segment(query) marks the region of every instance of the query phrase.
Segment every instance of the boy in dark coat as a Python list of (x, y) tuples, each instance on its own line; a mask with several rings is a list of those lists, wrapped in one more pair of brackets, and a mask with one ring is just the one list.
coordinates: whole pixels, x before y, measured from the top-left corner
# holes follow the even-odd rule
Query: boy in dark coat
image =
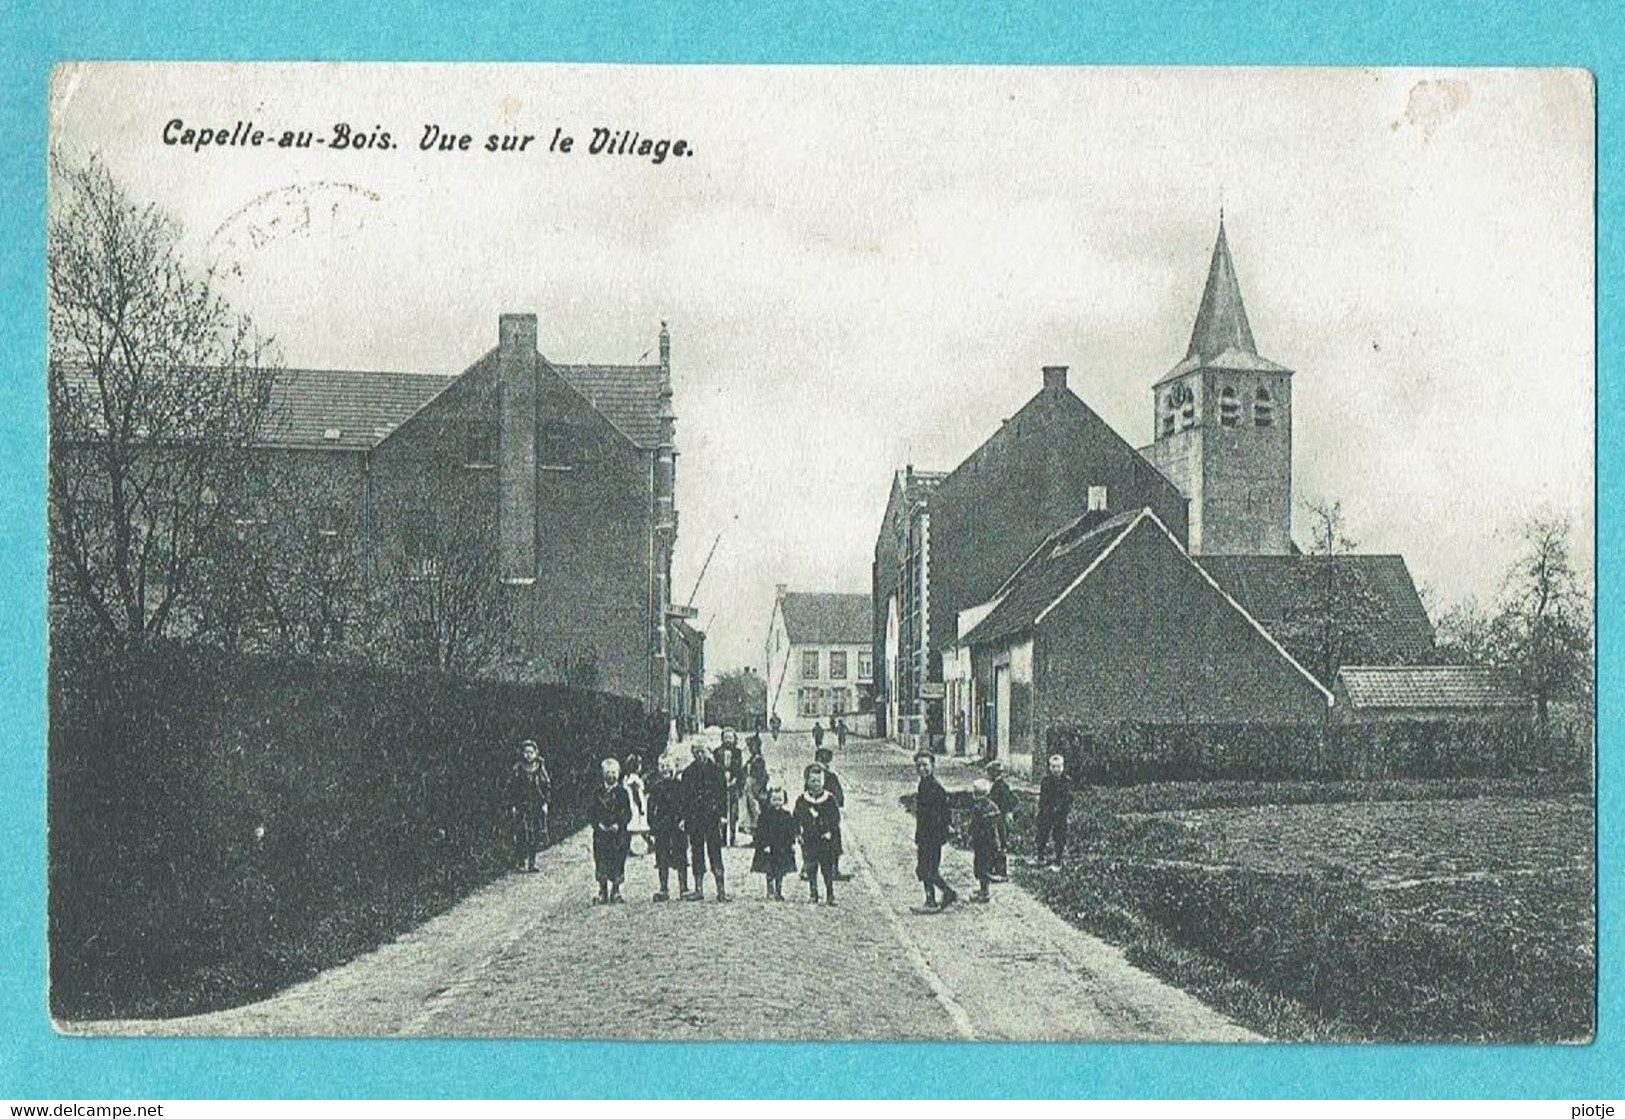
[(1035, 825), (1035, 862), (1043, 865), (1049, 841), (1053, 838), (1054, 858), (1048, 865), (1050, 870), (1060, 870), (1067, 838), (1068, 818), (1072, 805), (1073, 793), (1071, 784), (1065, 773), (1065, 760), (1063, 755), (1057, 753), (1048, 758), (1048, 772), (1041, 783)]
[(551, 788), (550, 777), (535, 742), (527, 739), (519, 747), (520, 756), (504, 783), (504, 799), (509, 815), (515, 856), (520, 870), (536, 872), (536, 856), (547, 840), (549, 803)]
[(797, 869), (794, 851), (797, 824), (786, 806), (788, 796), (783, 789), (774, 789), (759, 813), (755, 835), (755, 849), (751, 870), (766, 875), (767, 897), (783, 902), (783, 879)]
[(688, 893), (687, 841), (684, 829), (682, 791), (678, 781), (675, 759), (662, 757), (658, 777), (646, 788), (648, 823), (654, 850), (660, 889), (652, 899), (657, 902), (669, 901), (669, 875), (674, 868), (678, 874), (679, 897)]
[(993, 869), (993, 881), (1006, 881), (1008, 874), (1006, 855), (1017, 799), (1004, 773), (1003, 763), (995, 759), (987, 764), (987, 774), (990, 785), (990, 798), (999, 810), (999, 837), (998, 852)]
[(815, 722), (812, 728), (812, 732), (815, 749), (821, 748), (824, 740), (825, 732), (823, 725), (819, 722)]
[(934, 756), (928, 752), (922, 751), (915, 755), (916, 769), (920, 776), (916, 797), (916, 820), (917, 876), (924, 886), (927, 910), (938, 910), (938, 892), (941, 891), (941, 908), (946, 908), (958, 901), (958, 895), (941, 876), (940, 869), (942, 847), (948, 841), (952, 820), (951, 804), (948, 794), (934, 775)]
[(984, 904), (990, 900), (989, 883), (995, 880), (995, 869), (999, 864), (1004, 850), (1001, 823), (1002, 812), (990, 795), (992, 784), (985, 778), (978, 778), (973, 783), (973, 796), (971, 806), (971, 840), (973, 852), (973, 871), (980, 887), (973, 900)]
[[(824, 787), (834, 798), (838, 808), (844, 812), (845, 805), (844, 796), (844, 789), (838, 775), (831, 767), (833, 752), (828, 746), (815, 750), (815, 765), (821, 766), (824, 772)], [(835, 880), (840, 881), (850, 880), (851, 876), (840, 871), (839, 864), (839, 853), (844, 850), (844, 844), (838, 843), (838, 850), (835, 865)], [(841, 838), (838, 833), (837, 840)]]
[(710, 755), (702, 741), (696, 741), (692, 748), (692, 760), (679, 779), (682, 792), (684, 825), (689, 845), (695, 887), (693, 893), (684, 895), (687, 900), (703, 900), (707, 860), (716, 879), (718, 902), (727, 902), (723, 856), (723, 830), (728, 811), (727, 780), (723, 770)]
[(629, 795), (622, 784), (619, 761), (607, 757), (601, 764), (603, 783), (593, 796), (589, 807), (593, 836), (593, 854), (599, 893), (594, 904), (617, 903), (624, 901), (620, 893), (628, 849), (628, 827), (632, 818), (632, 807)]
[(836, 903), (834, 892), (834, 866), (840, 852), (840, 809), (835, 799), (824, 787), (824, 771), (816, 765), (807, 770), (806, 791), (798, 798), (794, 814), (797, 829), (801, 837), (811, 898), (815, 904), (818, 900), (818, 875), (822, 872), (825, 885), (825, 902), (833, 907)]

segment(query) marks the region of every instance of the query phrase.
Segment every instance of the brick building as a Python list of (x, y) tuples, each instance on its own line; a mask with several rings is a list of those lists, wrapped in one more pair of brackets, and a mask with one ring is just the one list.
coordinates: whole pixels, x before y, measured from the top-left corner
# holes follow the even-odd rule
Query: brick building
[(650, 711), (693, 718), (703, 690), (703, 639), (670, 606), (670, 571), (677, 530), (675, 494), (676, 451), (669, 334), (661, 327), (658, 363), (630, 365), (572, 365), (552, 362), (539, 351), (536, 315), (503, 314), (495, 347), (453, 376), (310, 369), (280, 370), (273, 385), (268, 423), (256, 453), (265, 480), (254, 512), (237, 523), (246, 562), (293, 543), (316, 542), (331, 571), (354, 568), (319, 603), (320, 644), (363, 656), (466, 673), (564, 682), (636, 698)]
[(808, 730), (816, 723), (828, 724), (831, 717), (845, 720), (849, 729), (862, 734), (873, 733), (874, 685), (871, 602), (867, 594), (790, 592), (782, 583), (777, 589), (764, 649), (767, 715), (778, 715), (785, 730)]
[(1151, 509), (1125, 513), (1088, 512), (1053, 534), (1013, 572), (989, 601), (959, 613), (959, 635), (942, 655), (956, 750), (1010, 758), (1024, 767), (1054, 727), (1083, 728), (1125, 723), (1319, 723), (1327, 718), (1333, 695), (1190, 556)]
[[(1326, 699), (1339, 663), (1402, 663), (1431, 656), (1433, 633), (1404, 560), (1397, 556), (1304, 556), (1292, 541), (1292, 371), (1256, 352), (1222, 218), (1185, 357), (1152, 386), (1156, 433), (1152, 445), (1136, 451), (1067, 388), (1065, 367), (1045, 368), (1043, 389), (952, 472), (940, 477), (907, 470), (895, 476), (876, 546), (873, 575), (876, 660), (883, 666), (881, 708), (886, 730), (913, 744), (940, 749), (998, 745), (998, 726), (988, 718), (1014, 719), (1003, 737), (1029, 745), (1039, 723), (1022, 716), (1022, 692), (1044, 671), (1025, 664), (1035, 636), (995, 652), (984, 628), (968, 646), (963, 621), (995, 603), (1059, 532), (1119, 515), (1147, 517), (1168, 542), (1139, 576), (1119, 559), (1113, 582), (1097, 585), (1094, 610), (1120, 608), (1160, 626), (1164, 614), (1148, 588), (1169, 571), (1180, 572), (1217, 634), (1249, 633), (1247, 647), (1256, 651), (1259, 636), (1291, 665), (1290, 683), (1234, 693), (1227, 707), (1206, 691), (1188, 710), (1195, 721), (1232, 717), (1245, 722), (1295, 722)], [(1137, 645), (1121, 654), (1152, 678), (1212, 669), (1205, 650), (1174, 653), (1170, 641)], [(1080, 677), (1079, 686), (1099, 687), (1077, 718), (1161, 718), (1148, 697)], [(1114, 620), (1098, 618), (1069, 632), (1081, 643), (1113, 631)], [(1118, 593), (1117, 580), (1145, 580), (1140, 593)], [(1051, 681), (1082, 662), (1053, 659)], [(1051, 623), (1044, 640), (1058, 651), (1064, 632)], [(1152, 537), (1141, 521), (1130, 554)], [(1151, 653), (1173, 657), (1153, 671)], [(1258, 654), (1276, 671), (1285, 662)]]

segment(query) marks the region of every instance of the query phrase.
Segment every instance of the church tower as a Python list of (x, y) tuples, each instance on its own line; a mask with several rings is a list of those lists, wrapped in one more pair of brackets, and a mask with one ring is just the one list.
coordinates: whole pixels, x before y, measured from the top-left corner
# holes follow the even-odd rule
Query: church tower
[(1291, 371), (1258, 355), (1230, 254), (1221, 210), (1217, 239), (1187, 353), (1154, 387), (1155, 440), (1143, 453), (1189, 500), (1189, 541), (1192, 554), (1287, 554), (1291, 552)]

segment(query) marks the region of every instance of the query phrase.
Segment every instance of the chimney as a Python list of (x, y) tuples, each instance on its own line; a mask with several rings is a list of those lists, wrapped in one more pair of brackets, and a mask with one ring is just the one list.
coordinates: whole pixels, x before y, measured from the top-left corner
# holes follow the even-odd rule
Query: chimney
[(1068, 367), (1063, 365), (1043, 366), (1043, 384), (1045, 389), (1067, 389), (1067, 379)]
[(502, 314), (499, 319), (498, 375), (499, 383), (499, 570), (504, 583), (533, 583), (536, 573), (537, 517), (537, 350), (538, 326), (535, 314)]
[(783, 583), (778, 583), (775, 590), (776, 600), (781, 600), (786, 596), (787, 590), (787, 584)]

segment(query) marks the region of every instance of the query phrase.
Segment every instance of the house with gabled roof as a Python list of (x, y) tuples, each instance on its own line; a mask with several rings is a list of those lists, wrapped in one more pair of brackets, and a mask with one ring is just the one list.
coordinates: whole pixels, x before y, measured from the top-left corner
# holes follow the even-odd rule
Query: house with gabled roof
[(874, 688), (871, 601), (867, 594), (792, 592), (782, 583), (777, 588), (764, 649), (768, 718), (777, 715), (784, 730), (810, 730), (815, 723), (829, 726), (832, 719), (845, 721), (848, 729), (861, 734), (873, 733)]
[(947, 706), (968, 751), (1027, 765), (1033, 752), (1045, 750), (1053, 732), (1128, 723), (1313, 725), (1328, 719), (1334, 695), (1200, 565), (1152, 509), (1123, 512), (1087, 512), (1048, 536), (1010, 575), (989, 600), (959, 612), (956, 640), (942, 653)]
[(632, 365), (556, 364), (540, 352), (535, 314), (503, 314), (496, 346), (455, 375), (312, 369), (278, 370), (256, 454), (274, 479), (238, 527), (251, 550), (281, 534), (312, 534), (330, 552), (359, 555), (359, 585), (347, 601), (325, 605), (328, 644), (357, 654), (466, 673), (571, 683), (637, 699), (649, 710), (696, 723), (700, 711), (703, 634), (681, 620), (692, 612), (671, 607), (671, 562), (677, 531), (675, 430), (669, 332), (661, 325), (658, 362)]

